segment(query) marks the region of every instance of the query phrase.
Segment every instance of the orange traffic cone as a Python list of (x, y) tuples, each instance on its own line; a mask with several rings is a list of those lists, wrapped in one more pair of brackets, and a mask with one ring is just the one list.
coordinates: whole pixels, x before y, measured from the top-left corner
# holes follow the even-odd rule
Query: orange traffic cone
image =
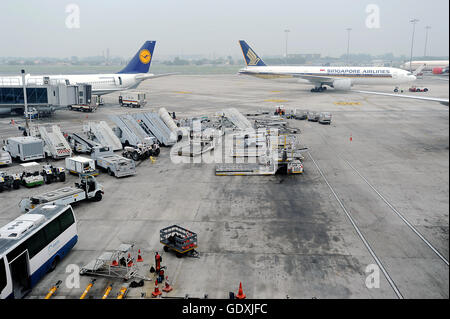
[(153, 292), (152, 291), (152, 296), (153, 298), (157, 297), (163, 293), (159, 290), (158, 285), (158, 283), (156, 279), (155, 281), (155, 288)]
[(129, 261), (127, 265), (128, 267), (132, 267), (133, 265), (133, 261), (132, 261), (130, 253), (128, 255), (128, 259)]
[(144, 261), (141, 255), (141, 253), (140, 248), (138, 251), (137, 262), (143, 262)]
[(115, 258), (112, 262), (111, 266), (118, 266), (119, 265), (117, 260)]
[(162, 290), (167, 293), (171, 291), (172, 291), (173, 287), (172, 289), (172, 285), (171, 287), (168, 280), (168, 275), (167, 277), (166, 275), (165, 286)]
[(242, 284), (240, 281), (239, 291), (238, 289), (238, 294), (236, 296), (237, 299), (245, 299), (246, 297), (247, 296), (243, 293)]

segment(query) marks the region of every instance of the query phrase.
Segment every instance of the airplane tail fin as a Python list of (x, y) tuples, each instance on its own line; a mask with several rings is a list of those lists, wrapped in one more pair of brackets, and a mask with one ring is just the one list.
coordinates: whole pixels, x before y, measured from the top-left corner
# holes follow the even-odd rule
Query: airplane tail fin
[(266, 66), (266, 65), (262, 59), (256, 54), (244, 40), (240, 40), (239, 43), (241, 47), (244, 57), (247, 66)]
[(147, 73), (150, 67), (151, 62), (156, 41), (146, 41), (144, 44), (127, 65), (120, 71), (117, 73)]

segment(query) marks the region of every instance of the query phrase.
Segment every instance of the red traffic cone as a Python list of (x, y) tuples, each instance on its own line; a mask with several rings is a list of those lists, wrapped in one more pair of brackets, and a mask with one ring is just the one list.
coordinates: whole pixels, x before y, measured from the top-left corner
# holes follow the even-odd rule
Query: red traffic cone
[(117, 260), (115, 258), (112, 262), (111, 266), (118, 266), (119, 265)]
[(133, 265), (133, 261), (132, 261), (130, 253), (128, 255), (128, 260), (129, 260), (127, 264), (128, 267), (132, 267)]
[(141, 253), (140, 248), (138, 251), (137, 262), (143, 262), (144, 261), (141, 255)]
[(243, 293), (242, 284), (240, 281), (239, 291), (238, 289), (238, 294), (236, 296), (237, 299), (245, 299), (246, 297), (247, 296)]
[(153, 292), (152, 291), (152, 296), (153, 298), (157, 297), (163, 293), (159, 290), (158, 285), (158, 283), (156, 279), (155, 284), (155, 288)]
[(352, 140), (352, 135), (350, 135), (350, 143)]
[(165, 285), (165, 286), (162, 290), (167, 293), (173, 290), (172, 285), (171, 287), (168, 280), (168, 276), (166, 276)]

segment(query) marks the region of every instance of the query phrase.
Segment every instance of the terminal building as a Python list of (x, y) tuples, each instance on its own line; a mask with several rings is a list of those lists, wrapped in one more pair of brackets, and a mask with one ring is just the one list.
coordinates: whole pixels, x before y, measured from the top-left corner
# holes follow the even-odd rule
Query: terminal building
[[(36, 112), (40, 114), (50, 114), (58, 109), (67, 108), (68, 106), (82, 104), (90, 104), (92, 96), (92, 88), (90, 84), (83, 84), (71, 85), (67, 79), (63, 79), (51, 80), (47, 77), (43, 77), (41, 81), (28, 81), (26, 85), (27, 102), (30, 112)], [(13, 113), (24, 114), (24, 92), (20, 77), (2, 77), (0, 80), (0, 113), (5, 115)]]

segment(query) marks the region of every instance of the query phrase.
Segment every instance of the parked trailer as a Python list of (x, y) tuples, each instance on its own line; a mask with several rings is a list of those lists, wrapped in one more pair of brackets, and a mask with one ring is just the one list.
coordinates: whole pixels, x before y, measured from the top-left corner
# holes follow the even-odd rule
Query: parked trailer
[(72, 151), (67, 141), (64, 137), (58, 125), (50, 125), (52, 126), (44, 125), (40, 125), (38, 126), (33, 126), (30, 130), (31, 135), (42, 139), (45, 143), (44, 148), (45, 155), (54, 159), (59, 159), (67, 157), (72, 155)]
[(99, 147), (98, 146), (93, 148), (91, 155), (91, 159), (95, 160), (97, 166), (102, 168), (107, 171), (109, 175), (117, 177), (121, 177), (128, 176), (136, 174), (135, 165), (134, 161), (113, 153), (110, 147), (107, 146)]
[(96, 171), (95, 162), (93, 159), (88, 158), (80, 156), (76, 156), (74, 157), (66, 158), (65, 160), (65, 164), (66, 168), (70, 173), (75, 174), (83, 174), (98, 175), (98, 172)]
[(146, 95), (144, 92), (134, 91), (123, 91), (125, 92), (120, 92), (119, 99), (119, 104), (122, 106), (126, 106), (134, 108), (140, 108), (140, 107), (145, 105), (146, 103)]
[(88, 138), (88, 135), (83, 133), (71, 133), (73, 134), (68, 134), (67, 139), (74, 152), (90, 154), (91, 153), (93, 148), (97, 146), (101, 146), (101, 144)]
[(44, 148), (44, 141), (38, 138), (30, 136), (26, 136), (22, 137), (12, 137), (7, 139), (4, 148), (5, 151), (9, 152), (12, 158), (14, 158), (23, 162), (28, 161), (41, 159), (45, 157)]
[(22, 199), (19, 204), (20, 210), (24, 213), (42, 204), (55, 205), (66, 205), (86, 200), (100, 201), (104, 193), (102, 184), (101, 186), (94, 177), (90, 175), (80, 176), (80, 183), (75, 183), (75, 187), (65, 187), (52, 191)]
[(132, 115), (138, 122), (147, 134), (155, 136), (159, 142), (161, 144), (165, 146), (170, 146), (174, 145), (177, 141), (177, 137), (169, 128), (156, 112), (149, 112), (147, 113), (136, 113)]
[(173, 225), (168, 227), (167, 227), (160, 230), (160, 242), (164, 247), (164, 251), (167, 252), (171, 250), (175, 251), (177, 257), (180, 258), (186, 254), (191, 256), (198, 257), (198, 252), (194, 251), (198, 247), (197, 234), (189, 230), (184, 228), (177, 225)]
[(88, 122), (84, 123), (83, 128), (83, 132), (87, 133), (88, 139), (96, 142), (102, 145), (109, 145), (113, 151), (122, 150), (122, 144), (120, 140), (113, 131), (108, 124), (104, 121), (100, 121), (98, 122)]
[(131, 115), (119, 115), (121, 116), (114, 115), (110, 115), (111, 120), (117, 125), (115, 132), (124, 146), (132, 146), (137, 147), (139, 144), (144, 145), (151, 145), (155, 143), (156, 139), (153, 135), (148, 135), (144, 130)]

